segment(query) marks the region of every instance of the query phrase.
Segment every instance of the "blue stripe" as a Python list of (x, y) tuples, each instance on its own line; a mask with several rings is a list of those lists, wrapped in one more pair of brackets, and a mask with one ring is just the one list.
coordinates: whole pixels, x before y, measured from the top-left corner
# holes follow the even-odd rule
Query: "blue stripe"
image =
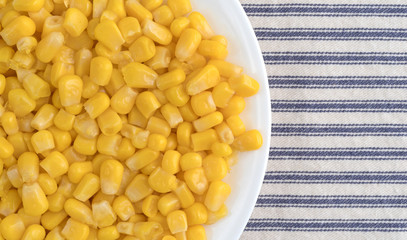
[(407, 5), (377, 4), (242, 4), (248, 16), (273, 17), (277, 17), (282, 16), (286, 17), (291, 16), (300, 16), (323, 17), (407, 17)]
[(269, 81), (270, 88), (290, 88), (313, 89), (337, 89), (360, 88), (398, 88), (402, 89), (407, 88), (407, 76), (279, 76), (273, 75), (268, 77)]
[(389, 171), (383, 172), (369, 172), (363, 171), (349, 172), (337, 171), (339, 172), (327, 171), (316, 171), (312, 172), (308, 171), (269, 171), (265, 173), (264, 184), (407, 184), (407, 172), (393, 172)]
[(407, 196), (405, 195), (392, 196), (384, 195), (313, 195), (259, 195), (256, 205), (256, 207), (296, 208), (403, 208), (407, 208)]
[(407, 112), (407, 101), (403, 100), (271, 100), (271, 106), (272, 112), (401, 112)]
[(271, 129), (271, 136), (345, 136), (343, 137), (352, 136), (407, 136), (407, 124), (339, 124), (272, 124)]
[(299, 231), (308, 232), (319, 231), (326, 232), (335, 231), (358, 232), (403, 232), (407, 231), (407, 219), (296, 219), (266, 218), (260, 219), (252, 218), (247, 225), (245, 231)]
[(407, 64), (407, 53), (385, 52), (263, 52), (263, 57), (266, 64), (273, 65), (279, 65), (283, 64), (288, 65), (296, 64), (319, 65), (370, 65), (374, 64), (385, 65), (403, 65)]
[(266, 40), (271, 41), (275, 40), (282, 41), (293, 40), (300, 41), (307, 40), (305, 41), (313, 40), (336, 41), (368, 41), (372, 40), (377, 41), (407, 41), (407, 29), (383, 28), (254, 28), (255, 32), (257, 36), (258, 40)]

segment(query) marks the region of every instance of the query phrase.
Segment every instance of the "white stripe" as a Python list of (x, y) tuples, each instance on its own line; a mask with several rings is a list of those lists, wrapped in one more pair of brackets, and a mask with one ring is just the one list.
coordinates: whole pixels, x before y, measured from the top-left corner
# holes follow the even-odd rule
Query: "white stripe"
[(339, 100), (343, 99), (354, 100), (388, 100), (391, 95), (393, 100), (407, 100), (407, 89), (284, 89), (270, 88), (270, 94), (273, 100), (314, 100)]
[(307, 4), (385, 4), (406, 4), (405, 0), (386, 0), (385, 2), (382, 0), (351, 0), (353, 1), (345, 0), (331, 0), (328, 2), (325, 0), (272, 0), (274, 1), (266, 0), (240, 0), (241, 4), (254, 4), (252, 3), (259, 4), (290, 4), (300, 3)]
[(308, 233), (300, 232), (289, 232), (285, 231), (275, 232), (244, 232), (239, 240), (292, 240), (296, 239), (301, 240), (345, 240), (345, 239), (349, 240), (353, 239), (358, 240), (381, 240), (385, 239), (392, 240), (403, 240), (407, 238), (407, 233), (401, 232), (396, 232), (392, 233), (386, 232), (331, 232), (306, 232)]

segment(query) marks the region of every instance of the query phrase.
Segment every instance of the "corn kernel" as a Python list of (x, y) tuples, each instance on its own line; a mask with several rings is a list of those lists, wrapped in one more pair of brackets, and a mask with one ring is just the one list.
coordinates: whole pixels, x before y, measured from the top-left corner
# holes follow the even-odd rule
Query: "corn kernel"
[(153, 190), (150, 186), (148, 182), (148, 178), (146, 175), (142, 174), (137, 174), (129, 184), (125, 190), (125, 194), (133, 203), (139, 201), (143, 199), (149, 195), (152, 194)]
[(136, 100), (138, 93), (137, 91), (127, 86), (124, 86), (118, 90), (112, 97), (110, 103), (113, 110), (120, 114), (128, 114), (131, 110)]
[(12, 135), (17, 133), (19, 130), (18, 121), (17, 123), (16, 115), (12, 112), (4, 112), (2, 116), (0, 118), (1, 124), (4, 130), (8, 135)]
[(231, 189), (229, 185), (221, 181), (213, 181), (210, 185), (204, 201), (205, 206), (211, 211), (214, 212), (218, 211), (222, 206), (225, 201), (229, 195), (231, 191)]
[(168, 28), (164, 26), (149, 19), (145, 19), (145, 20), (142, 24), (142, 30), (145, 36), (149, 37), (151, 39), (155, 42), (162, 45), (168, 45), (172, 40), (172, 35)]
[(71, 218), (69, 218), (61, 232), (62, 236), (69, 240), (86, 240), (89, 234), (89, 226), (85, 224), (79, 222)]
[(222, 204), (222, 205), (219, 210), (215, 211), (216, 212), (208, 211), (208, 218), (206, 223), (205, 224), (209, 225), (214, 223), (218, 221), (220, 219), (226, 216), (228, 212), (228, 210), (225, 204)]
[(42, 153), (52, 149), (55, 147), (54, 139), (53, 138), (52, 133), (47, 130), (41, 130), (33, 134), (31, 139), (31, 143), (36, 153)]
[(57, 226), (48, 233), (45, 239), (48, 240), (63, 240), (66, 239), (62, 236), (61, 231), (62, 230), (60, 226)]
[(228, 104), (235, 92), (234, 90), (230, 88), (230, 85), (226, 82), (222, 82), (213, 88), (212, 93), (213, 99), (215, 103), (216, 106), (220, 108), (225, 108)]
[(66, 31), (72, 36), (74, 37), (78, 37), (87, 27), (88, 26), (88, 22), (87, 18), (79, 9), (75, 8), (70, 8), (66, 11), (63, 26)]
[(204, 158), (202, 164), (207, 178), (209, 182), (221, 180), (227, 175), (228, 171), (228, 166), (225, 160), (221, 157), (220, 157), (213, 155), (208, 155), (208, 156)]
[(197, 31), (196, 30), (191, 28), (188, 28), (183, 31), (182, 32), (176, 45), (175, 54), (175, 55), (180, 61), (184, 61), (192, 57), (197, 50), (200, 45), (201, 41), (201, 34)]
[(151, 11), (155, 9), (160, 6), (163, 2), (163, 0), (142, 0), (140, 1), (143, 6), (147, 9)]
[(214, 65), (219, 71), (221, 76), (224, 77), (229, 78), (236, 77), (241, 75), (243, 71), (243, 68), (237, 65), (230, 63), (226, 61), (213, 59), (208, 62), (208, 64)]
[(171, 54), (167, 47), (157, 46), (155, 48), (156, 50), (155, 55), (149, 60), (144, 64), (148, 65), (151, 69), (155, 70), (158, 70), (166, 68), (169, 66), (171, 59)]
[(120, 236), (120, 234), (116, 226), (108, 226), (110, 227), (105, 227), (98, 230), (97, 236), (99, 240), (111, 240), (118, 239)]
[(62, 109), (60, 109), (58, 113), (55, 116), (54, 121), (54, 125), (59, 128), (59, 129), (64, 131), (68, 131), (72, 129), (75, 118), (75, 116), (69, 113)]
[(149, 19), (151, 20), (153, 18), (151, 12), (148, 10), (136, 0), (129, 0), (125, 2), (125, 7), (127, 14), (138, 19), (139, 22), (143, 22), (144, 20)]
[(179, 106), (179, 110), (183, 119), (188, 122), (191, 122), (197, 119), (198, 117), (194, 112), (193, 110), (190, 102), (189, 102), (184, 105), (180, 107)]
[(77, 183), (79, 183), (83, 176), (87, 174), (87, 173), (91, 173), (93, 170), (93, 166), (91, 162), (86, 161), (84, 162), (75, 162), (70, 165), (68, 171), (68, 177), (69, 181), (76, 184)]
[(101, 165), (100, 169), (100, 173), (101, 191), (106, 194), (116, 194), (118, 191), (120, 187), (124, 169), (122, 164), (118, 161), (113, 159), (108, 159), (110, 160), (105, 160)]
[(158, 213), (158, 209), (157, 204), (158, 204), (159, 196), (155, 195), (150, 195), (143, 200), (142, 206), (142, 210), (145, 216), (146, 215), (148, 217), (153, 217)]
[(101, 22), (96, 26), (95, 31), (95, 38), (101, 43), (111, 50), (118, 50), (125, 41), (116, 23), (110, 20), (106, 20), (102, 22)]
[(30, 152), (24, 152), (18, 159), (18, 163), (17, 161), (18, 166), (18, 170), (24, 182), (33, 182), (37, 180), (39, 173), (39, 160), (38, 156), (34, 153)]
[(185, 88), (183, 84), (179, 84), (179, 85), (172, 87), (164, 91), (165, 95), (170, 103), (178, 107), (184, 106), (188, 102), (190, 98), (185, 90)]
[(73, 193), (73, 196), (77, 199), (83, 202), (86, 201), (96, 193), (100, 188), (100, 181), (98, 176), (92, 173), (89, 173), (84, 176), (76, 187), (76, 188)]
[(188, 17), (188, 18), (190, 21), (190, 25), (194, 28), (201, 33), (203, 39), (210, 39), (214, 35), (213, 31), (205, 18), (201, 13), (197, 12), (192, 12)]
[(7, 216), (3, 219), (2, 220), (0, 224), (0, 231), (2, 236), (6, 239), (15, 240), (19, 240), (23, 236), (25, 229), (24, 223), (23, 222), (20, 216), (16, 214), (12, 214)]
[(250, 130), (245, 132), (239, 136), (235, 139), (232, 146), (236, 149), (240, 151), (250, 151), (259, 149), (262, 145), (263, 141), (262, 136), (258, 130)]
[(166, 5), (162, 5), (154, 10), (152, 13), (154, 21), (157, 22), (157, 23), (168, 27), (172, 22), (174, 19), (174, 15), (170, 8)]
[(92, 226), (96, 226), (94, 221), (93, 219), (92, 210), (84, 203), (73, 198), (67, 199), (64, 205), (64, 209), (67, 215), (73, 219), (79, 222)]
[(121, 220), (126, 221), (132, 216), (135, 215), (135, 211), (133, 206), (129, 199), (126, 196), (122, 195), (115, 198), (115, 199), (112, 206), (114, 211), (119, 217)]
[(179, 232), (183, 232), (187, 230), (188, 226), (186, 213), (184, 211), (180, 210), (176, 210), (168, 214), (167, 218), (167, 222), (170, 230), (172, 234), (178, 233)]
[(18, 16), (18, 17), (14, 19), (8, 24), (4, 28), (0, 33), (0, 35), (6, 43), (7, 45), (11, 46), (15, 45), (20, 38), (33, 35), (35, 33), (36, 27), (34, 21), (29, 18), (30, 17), (24, 16)]
[(239, 115), (245, 108), (246, 103), (245, 102), (244, 98), (236, 95), (234, 95), (230, 100), (227, 106), (219, 110), (223, 114), (224, 118), (228, 118), (233, 115)]
[(31, 122), (31, 125), (34, 129), (41, 130), (47, 129), (53, 125), (54, 119), (58, 111), (54, 106), (49, 104), (45, 104), (38, 110)]
[(161, 90), (165, 90), (169, 88), (174, 87), (180, 84), (185, 81), (185, 72), (181, 69), (176, 69), (174, 70), (169, 72), (161, 75), (157, 78), (157, 83), (156, 81), (157, 87)]
[(1, 20), (1, 24), (4, 28), (6, 26), (16, 18), (22, 15), (18, 12), (14, 10), (9, 10), (11, 11), (7, 11), (3, 16)]
[(135, 171), (140, 169), (146, 166), (157, 159), (159, 156), (159, 152), (148, 148), (145, 148), (138, 151), (132, 156), (126, 160), (126, 165), (130, 170)]
[(107, 6), (108, 0), (95, 0), (93, 1), (93, 5), (92, 14), (93, 18), (98, 18), (102, 14), (103, 10), (105, 10)]
[(47, 211), (47, 212), (42, 215), (41, 218), (41, 225), (47, 230), (51, 230), (58, 226), (67, 216), (67, 214), (63, 211), (54, 213), (54, 212)]
[(184, 172), (184, 175), (185, 181), (188, 186), (191, 190), (193, 192), (199, 195), (202, 195), (208, 188), (208, 181), (205, 175), (203, 167), (200, 167), (196, 168), (190, 169)]
[(208, 212), (204, 204), (197, 202), (191, 206), (187, 208), (184, 210), (186, 214), (188, 221), (188, 225), (191, 226), (199, 224), (204, 224), (207, 222), (208, 218)]
[(117, 231), (122, 234), (129, 235), (133, 235), (133, 231), (134, 229), (135, 223), (131, 222), (118, 222), (116, 226), (117, 227)]
[(155, 81), (157, 77), (157, 73), (147, 66), (143, 64), (134, 62), (127, 65), (122, 68), (122, 71), (124, 78), (125, 81), (129, 87), (138, 88), (154, 88), (155, 86)]
[(91, 138), (96, 138), (99, 134), (99, 127), (96, 121), (96, 120), (90, 118), (90, 116), (86, 113), (80, 115), (77, 115), (75, 118), (73, 128), (78, 134), (86, 138), (93, 139)]
[(27, 93), (25, 90), (21, 89), (11, 89), (8, 94), (9, 106), (17, 117), (22, 117), (33, 111), (35, 109), (36, 103)]
[(55, 151), (50, 154), (43, 160), (41, 161), (40, 166), (53, 178), (61, 176), (66, 173), (68, 172), (68, 166), (69, 168), (68, 162), (64, 155), (59, 152)]
[(110, 108), (108, 108), (108, 109), (98, 116), (97, 121), (100, 129), (102, 133), (106, 135), (111, 136), (121, 131), (122, 125), (122, 121), (119, 115), (114, 111)]
[(41, 61), (45, 63), (47, 63), (51, 61), (57, 54), (63, 45), (64, 43), (64, 35), (60, 32), (52, 32), (40, 40), (37, 46), (36, 51), (36, 57)]
[(32, 183), (27, 183), (23, 184), (22, 191), (22, 199), (24, 210), (28, 215), (34, 216), (38, 216), (44, 213), (48, 210), (48, 201), (44, 192), (41, 188), (39, 184), (36, 182)]
[(99, 56), (92, 59), (90, 65), (90, 79), (95, 83), (101, 86), (104, 86), (108, 84), (111, 78), (112, 74), (113, 66), (110, 60), (104, 57)]
[(202, 225), (197, 225), (189, 227), (187, 231), (186, 232), (187, 239), (201, 240), (205, 240), (207, 239), (205, 229)]
[(202, 156), (195, 152), (190, 152), (192, 153), (187, 153), (183, 155), (182, 156), (180, 159), (180, 165), (182, 170), (185, 171), (189, 170), (190, 169), (197, 168), (202, 166)]
[(21, 176), (18, 170), (18, 166), (15, 164), (11, 166), (7, 169), (7, 175), (8, 179), (13, 186), (17, 188), (19, 188), (23, 185), (23, 181)]
[(206, 57), (216, 59), (221, 59), (221, 60), (225, 59), (228, 54), (228, 50), (227, 50), (226, 46), (216, 41), (212, 40), (202, 40), (202, 41), (199, 46), (198, 51), (201, 54)]
[(116, 221), (117, 217), (111, 206), (108, 201), (104, 200), (96, 203), (92, 203), (92, 207), (93, 217), (96, 222), (98, 227), (100, 228), (105, 227), (107, 227), (111, 225)]
[(195, 129), (199, 132), (201, 132), (209, 129), (213, 127), (222, 123), (223, 119), (223, 115), (219, 112), (216, 111), (216, 112), (211, 113), (192, 122)]
[(98, 152), (104, 154), (114, 156), (116, 155), (121, 141), (122, 141), (122, 137), (121, 136), (117, 134), (113, 135), (109, 135), (109, 136), (104, 134), (100, 134), (97, 141), (97, 148)]
[(61, 103), (65, 107), (74, 105), (80, 103), (81, 99), (83, 85), (83, 81), (82, 80), (79, 76), (73, 75), (64, 75), (58, 82), (58, 86), (60, 91), (60, 95)]
[(134, 41), (142, 35), (140, 24), (137, 18), (131, 17), (125, 17), (118, 22), (118, 27), (126, 43), (129, 44), (133, 43)]
[(189, 95), (195, 95), (199, 93), (215, 86), (219, 83), (220, 79), (219, 70), (218, 72), (217, 68), (212, 65), (207, 65), (189, 80), (186, 85), (186, 89)]
[(107, 94), (100, 92), (98, 93), (97, 93), (92, 97), (84, 103), (84, 108), (91, 118), (94, 119), (98, 117), (101, 114), (108, 108), (110, 104), (110, 100)]
[(22, 237), (22, 240), (41, 240), (45, 238), (45, 234), (46, 234), (44, 227), (41, 227), (43, 226), (36, 224), (32, 224), (34, 225), (31, 225), (27, 228)]
[(176, 181), (176, 177), (173, 175), (168, 173), (160, 167), (159, 167), (153, 171), (150, 175), (148, 179), (148, 183), (149, 183), (152, 189), (160, 193), (165, 193), (170, 192), (170, 191), (175, 189), (177, 184)]
[(129, 48), (130, 51), (135, 62), (143, 62), (147, 61), (153, 57), (156, 53), (156, 48), (153, 41), (148, 37), (144, 36), (142, 36), (135, 40)]
[(211, 146), (214, 142), (218, 141), (218, 139), (216, 131), (212, 129), (208, 129), (210, 130), (202, 131), (204, 132), (195, 133), (191, 135), (192, 144), (194, 151), (210, 150)]
[(19, 208), (22, 201), (19, 195), (17, 190), (13, 189), (12, 189), (8, 191), (6, 195), (2, 197), (0, 204), (0, 213), (5, 216), (7, 216), (11, 214), (16, 213)]
[(50, 195), (56, 192), (57, 190), (57, 184), (54, 178), (52, 178), (46, 173), (41, 173), (38, 178), (38, 182), (40, 186), (43, 190), (46, 195)]
[(243, 74), (238, 77), (233, 77), (229, 79), (229, 81), (231, 88), (235, 90), (237, 95), (241, 96), (242, 97), (249, 97), (254, 95), (258, 92), (259, 88), (259, 83), (255, 80), (247, 75)]
[(26, 69), (32, 69), (35, 62), (35, 58), (31, 53), (27, 53), (29, 54), (19, 51), (17, 51), (14, 55), (12, 59), (10, 59), (9, 66), (12, 69), (16, 71), (23, 71)]
[(190, 0), (169, 0), (167, 3), (169, 7), (170, 7), (176, 18), (187, 14), (192, 10), (192, 6), (191, 5)]

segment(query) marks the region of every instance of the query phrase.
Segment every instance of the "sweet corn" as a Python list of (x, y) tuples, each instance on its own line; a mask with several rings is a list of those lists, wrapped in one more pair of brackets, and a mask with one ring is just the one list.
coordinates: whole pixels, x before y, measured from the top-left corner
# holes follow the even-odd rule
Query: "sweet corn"
[(192, 134), (191, 137), (192, 144), (194, 151), (210, 150), (211, 146), (214, 142), (218, 141), (218, 137), (216, 132), (214, 129), (210, 129), (205, 131)]
[(13, 6), (17, 11), (21, 11), (34, 12), (39, 11), (44, 5), (45, 1), (43, 0), (36, 0), (27, 2), (22, 0), (14, 0), (13, 2)]
[(217, 107), (221, 108), (225, 108), (228, 104), (235, 92), (230, 86), (227, 82), (222, 82), (213, 88), (212, 93), (213, 99), (216, 106)]
[(166, 5), (162, 5), (154, 10), (152, 13), (154, 21), (160, 24), (169, 27), (172, 22), (174, 19), (174, 15), (171, 9)]
[(38, 177), (38, 182), (40, 186), (43, 190), (46, 195), (50, 195), (56, 192), (57, 190), (57, 184), (54, 178), (52, 178), (46, 173), (40, 173)]
[(111, 240), (118, 239), (120, 236), (120, 234), (116, 226), (108, 226), (110, 227), (105, 227), (98, 230), (97, 236), (99, 240)]
[(80, 222), (77, 221), (71, 218), (69, 218), (62, 230), (61, 232), (62, 236), (69, 240), (86, 240), (89, 234), (89, 226)]
[(108, 84), (112, 75), (113, 66), (110, 60), (104, 57), (99, 56), (92, 59), (90, 65), (90, 79), (95, 83), (101, 86), (104, 86)]
[(24, 89), (13, 89), (8, 92), (8, 96), (9, 106), (14, 113), (17, 117), (22, 117), (33, 111), (35, 109), (36, 103), (27, 93)]
[(171, 133), (170, 136), (168, 136), (166, 148), (165, 150), (167, 151), (170, 150), (175, 150), (177, 147), (178, 146), (177, 141), (177, 137), (175, 133)]
[(3, 94), (4, 91), (6, 86), (6, 79), (4, 75), (2, 74), (0, 74), (0, 94)]
[(97, 124), (96, 120), (93, 119), (86, 113), (79, 115), (76, 116), (74, 121), (73, 128), (78, 134), (86, 138), (92, 139), (97, 137), (100, 133), (98, 124)]
[(60, 78), (58, 82), (58, 86), (60, 93), (60, 98), (62, 106), (68, 107), (80, 103), (81, 99), (83, 85), (83, 81), (82, 80), (79, 76), (73, 75), (66, 75), (61, 78)]
[(54, 212), (47, 211), (47, 212), (42, 215), (41, 218), (41, 225), (47, 230), (51, 230), (58, 226), (67, 216), (66, 212), (64, 211), (54, 213)]
[(8, 135), (12, 135), (17, 133), (19, 130), (18, 121), (17, 123), (16, 115), (12, 112), (4, 112), (2, 116), (0, 118), (1, 124), (4, 130)]
[(201, 240), (205, 240), (207, 239), (205, 229), (202, 225), (197, 225), (189, 227), (187, 231), (186, 232), (187, 239)]
[(76, 184), (79, 183), (83, 176), (87, 174), (87, 173), (91, 173), (93, 170), (93, 166), (91, 162), (85, 161), (87, 162), (75, 162), (70, 165), (68, 171), (68, 177), (69, 181)]
[(66, 239), (62, 236), (61, 231), (62, 230), (60, 226), (57, 226), (48, 233), (45, 239), (48, 240), (63, 240)]
[(130, 222), (118, 222), (116, 226), (118, 232), (122, 234), (129, 235), (133, 235), (133, 231), (135, 224), (136, 223)]
[(179, 106), (179, 110), (181, 114), (183, 119), (188, 122), (191, 122), (197, 119), (198, 117), (194, 112), (193, 110), (190, 102), (188, 102), (188, 103), (180, 107)]
[(100, 134), (97, 141), (97, 148), (98, 152), (104, 154), (114, 156), (116, 155), (121, 141), (122, 141), (122, 137), (121, 136), (117, 134), (113, 135), (109, 135), (109, 136), (104, 134)]
[(208, 64), (214, 65), (219, 71), (221, 76), (224, 77), (228, 78), (237, 77), (241, 75), (243, 71), (243, 68), (239, 66), (226, 61), (214, 59), (208, 62)]
[(246, 131), (245, 126), (242, 120), (239, 116), (240, 115), (233, 115), (226, 119), (226, 122), (230, 128), (234, 136), (236, 137), (242, 134)]
[(205, 206), (211, 211), (214, 212), (218, 211), (222, 206), (225, 201), (229, 195), (231, 191), (231, 189), (229, 185), (228, 184), (221, 181), (213, 181), (210, 185), (204, 201)]
[(139, 22), (143, 22), (145, 20), (149, 19), (151, 20), (153, 18), (151, 12), (148, 10), (136, 0), (129, 0), (125, 2), (125, 7), (127, 14), (138, 19)]
[(0, 204), (0, 214), (7, 216), (11, 214), (16, 213), (21, 203), (22, 202), (17, 190), (13, 189), (12, 189), (8, 191), (6, 195), (2, 197)]
[(167, 3), (169, 7), (170, 7), (176, 18), (187, 14), (190, 12), (191, 12), (192, 8), (191, 4), (189, 0), (169, 0)]
[(205, 18), (201, 13), (197, 12), (192, 12), (188, 17), (188, 18), (190, 21), (190, 25), (198, 31), (200, 32), (204, 40), (205, 39), (210, 39), (214, 34), (212, 29)]
[(77, 221), (88, 225), (95, 226), (95, 222), (93, 219), (92, 210), (84, 203), (73, 198), (69, 198), (71, 199), (66, 200), (64, 204), (64, 209), (67, 215), (73, 219)]
[(187, 28), (189, 27), (190, 22), (188, 18), (184, 17), (178, 17), (174, 20), (173, 20), (170, 26), (171, 33), (172, 33), (174, 37), (180, 37), (182, 32)]
[(216, 111), (216, 112), (211, 113), (192, 122), (195, 129), (199, 132), (201, 132), (209, 129), (215, 126), (220, 124), (223, 120), (223, 116), (220, 112)]
[(131, 17), (125, 17), (118, 22), (118, 27), (126, 43), (129, 44), (133, 43), (134, 41), (142, 35), (141, 28), (140, 24), (137, 18)]
[(126, 196), (122, 195), (117, 197), (116, 197), (114, 201), (112, 206), (114, 211), (118, 216), (121, 220), (126, 221), (132, 216), (135, 215), (135, 211), (133, 206), (129, 199)]
[(153, 190), (150, 186), (148, 182), (148, 178), (146, 175), (142, 174), (137, 174), (129, 184), (125, 190), (125, 194), (133, 203), (139, 201), (143, 199), (149, 195), (152, 194)]
[(155, 195), (150, 195), (143, 200), (142, 205), (142, 210), (145, 216), (146, 215), (148, 217), (154, 217), (158, 212), (158, 206), (157, 208), (158, 201), (160, 198), (159, 196)]
[(244, 98), (236, 95), (234, 95), (230, 100), (227, 106), (219, 110), (223, 114), (224, 118), (228, 118), (233, 115), (239, 115), (245, 108), (245, 102)]
[(39, 184), (36, 182), (32, 183), (24, 183), (22, 187), (22, 201), (25, 213), (32, 216), (38, 216), (44, 213), (48, 210), (48, 201), (44, 192), (41, 188)]
[(77, 199), (83, 202), (86, 201), (96, 193), (100, 188), (100, 180), (98, 176), (92, 173), (89, 173), (84, 176), (76, 187), (73, 193), (73, 196)]
[(31, 139), (31, 143), (36, 153), (43, 153), (54, 148), (56, 146), (55, 145), (52, 133), (47, 130), (41, 130), (35, 133), (34, 133)]
[(154, 88), (156, 79), (158, 76), (158, 74), (146, 65), (140, 63), (132, 62), (134, 63), (130, 63), (122, 68), (122, 73), (124, 77), (124, 79), (126, 83), (129, 87), (138, 88)]
[(23, 181), (24, 182), (28, 183), (36, 181), (38, 177), (39, 173), (39, 160), (38, 156), (34, 153), (30, 152), (24, 152), (18, 159), (17, 164), (18, 168), (18, 172), (19, 172)]
[(132, 156), (126, 160), (126, 165), (130, 170), (135, 171), (140, 169), (146, 166), (157, 159), (159, 156), (159, 152), (148, 148), (145, 148), (138, 151)]
[(168, 137), (170, 134), (171, 133), (171, 129), (168, 123), (164, 120), (153, 116), (154, 117), (151, 117), (147, 124), (147, 128), (146, 129), (152, 133), (156, 133), (166, 136), (164, 137)]
[(245, 132), (239, 136), (235, 139), (232, 146), (236, 149), (240, 151), (250, 151), (259, 149), (262, 145), (263, 141), (262, 136), (258, 130), (250, 130)]
[(208, 181), (205, 175), (204, 170), (201, 166), (196, 168), (190, 169), (185, 171), (184, 174), (184, 178), (186, 183), (191, 190), (193, 192), (199, 195), (202, 195), (208, 188)]
[(96, 203), (92, 203), (92, 207), (93, 217), (96, 222), (98, 227), (100, 228), (105, 227), (107, 227), (111, 225), (116, 221), (117, 217), (111, 206), (109, 202), (105, 200)]
[(228, 166), (225, 160), (221, 157), (220, 157), (213, 155), (209, 155), (203, 159), (202, 165), (205, 172), (205, 174), (209, 182), (221, 180), (227, 175), (228, 171)]
[(19, 215), (15, 214), (11, 214), (2, 219), (1, 223), (0, 224), (0, 231), (2, 236), (6, 239), (15, 240), (19, 240), (23, 236), (25, 229), (24, 223)]
[(99, 23), (96, 27), (94, 31), (95, 37), (97, 40), (111, 50), (117, 50), (121, 48), (121, 46), (125, 41), (121, 33), (119, 28), (116, 24), (116, 23), (110, 20), (104, 20)]
[(197, 30), (191, 28), (187, 28), (180, 34), (179, 39), (176, 45), (175, 54), (175, 55), (180, 61), (184, 61), (188, 59), (193, 56), (193, 55), (197, 50), (200, 45), (202, 36), (201, 35)]
[(164, 231), (162, 225), (156, 222), (138, 222), (140, 223), (136, 223), (134, 229), (134, 235), (139, 238), (142, 239), (155, 239), (162, 235), (163, 231)]
[(60, 32), (52, 32), (40, 40), (35, 51), (37, 59), (45, 63), (47, 63), (51, 61), (57, 54), (63, 45), (65, 39), (63, 34)]
[(120, 187), (123, 175), (123, 171), (124, 171), (123, 165), (118, 161), (113, 159), (108, 159), (103, 162), (100, 167), (100, 177), (101, 191), (106, 194), (112, 194), (112, 195), (117, 193)]
[(242, 97), (249, 97), (254, 95), (258, 92), (259, 88), (259, 84), (257, 81), (245, 74), (243, 74), (237, 77), (233, 77), (229, 79), (229, 83), (232, 89), (236, 90), (236, 94)]
[(154, 10), (155, 9), (160, 6), (163, 2), (163, 0), (142, 0), (140, 1), (143, 6), (150, 11)]
[(202, 166), (202, 157), (198, 153), (192, 152), (191, 153), (187, 153), (183, 155), (182, 156), (180, 159), (180, 166), (183, 171), (186, 171), (190, 169), (197, 168)]
[(30, 74), (23, 78), (23, 86), (26, 91), (31, 98), (35, 100), (37, 100), (41, 98), (50, 96), (51, 92), (49, 84), (38, 76), (39, 75), (34, 74)]
[(62, 109), (61, 108), (57, 114), (56, 114), (54, 119), (53, 121), (55, 126), (61, 130), (66, 131), (68, 131), (72, 129), (75, 120), (75, 116), (69, 113)]
[(18, 166), (15, 164), (11, 166), (8, 169), (6, 174), (7, 174), (8, 179), (10, 182), (14, 187), (18, 188), (22, 187), (23, 183), (22, 177), (21, 176), (18, 170)]
[(124, 86), (118, 90), (112, 97), (110, 103), (111, 106), (113, 110), (120, 114), (128, 114), (131, 110), (136, 100), (137, 94), (138, 96), (138, 91), (135, 90), (127, 86)]
[(172, 40), (172, 35), (169, 29), (166, 27), (149, 19), (145, 19), (142, 23), (142, 28), (143, 34), (151, 39), (155, 42), (162, 45), (168, 45)]
[(89, 99), (84, 103), (84, 108), (91, 118), (94, 119), (98, 117), (100, 115), (109, 107), (110, 103), (110, 99), (108, 95), (104, 93), (100, 92), (99, 92)]
[(122, 121), (117, 113), (110, 108), (106, 109), (101, 115), (98, 116), (97, 121), (97, 122), (102, 133), (106, 135), (111, 136), (117, 133), (121, 130), (122, 126)]
[(9, 23), (4, 28), (0, 33), (0, 35), (6, 43), (7, 45), (11, 46), (15, 45), (20, 38), (24, 37), (31, 36), (35, 33), (36, 27), (34, 21), (29, 18), (30, 17), (24, 16), (18, 16)]
[(135, 40), (129, 48), (130, 53), (131, 53), (134, 60), (134, 61), (139, 62), (145, 62), (152, 58), (156, 53), (156, 48), (153, 41), (148, 37), (144, 36), (142, 36)]
[(207, 222), (208, 218), (208, 212), (204, 204), (197, 202), (191, 206), (187, 208), (184, 210), (186, 214), (188, 221), (188, 225), (191, 226), (200, 224), (204, 224)]
[(68, 172), (69, 165), (67, 160), (63, 154), (57, 151), (53, 151), (55, 152), (50, 153), (45, 159), (41, 161), (40, 166), (53, 178), (59, 177)]
[(212, 40), (202, 40), (199, 46), (198, 51), (201, 54), (206, 57), (213, 59), (221, 59), (221, 60), (225, 59), (228, 54), (228, 51), (226, 46), (216, 41)]
[(55, 106), (49, 104), (45, 104), (38, 110), (31, 122), (31, 125), (34, 129), (41, 130), (47, 129), (53, 125), (54, 119), (58, 111), (58, 109), (54, 107)]
[(184, 211), (180, 210), (176, 210), (168, 214), (167, 218), (167, 222), (170, 230), (172, 234), (178, 233), (179, 232), (183, 232), (187, 230), (188, 226), (186, 213)]
[(170, 191), (175, 189), (177, 185), (176, 181), (176, 177), (173, 175), (168, 173), (160, 167), (158, 167), (151, 173), (148, 179), (148, 182), (152, 189), (160, 193), (165, 193), (170, 192)]
[(219, 83), (220, 79), (220, 75), (218, 70), (217, 69), (217, 68), (212, 65), (207, 65), (189, 80), (186, 85), (186, 89), (189, 95), (195, 95), (199, 93), (215, 86)]
[(43, 226), (36, 224), (32, 224), (34, 225), (31, 225), (27, 228), (22, 237), (22, 240), (41, 240), (45, 238), (46, 233), (44, 227), (41, 227)]

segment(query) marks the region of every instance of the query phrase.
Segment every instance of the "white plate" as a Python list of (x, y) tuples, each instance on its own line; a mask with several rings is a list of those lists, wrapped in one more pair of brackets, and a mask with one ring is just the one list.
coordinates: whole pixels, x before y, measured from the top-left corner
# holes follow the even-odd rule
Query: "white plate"
[(229, 210), (228, 216), (213, 225), (206, 226), (208, 239), (213, 240), (237, 240), (242, 233), (249, 219), (255, 205), (263, 181), (265, 170), (267, 165), (270, 142), (271, 115), (269, 89), (266, 71), (261, 51), (257, 40), (248, 18), (238, 0), (191, 0), (194, 11), (198, 11), (202, 13), (212, 27), (216, 34), (225, 35), (229, 42), (228, 50), (229, 54), (227, 60), (244, 67), (244, 72), (257, 80), (260, 84), (260, 90), (258, 94), (252, 97), (246, 99), (246, 109), (241, 115), (246, 125), (246, 129), (258, 129), (261, 133), (263, 137), (263, 146), (260, 150), (240, 154), (238, 164), (234, 166), (225, 181), (230, 184), (232, 188), (232, 192), (226, 203)]

